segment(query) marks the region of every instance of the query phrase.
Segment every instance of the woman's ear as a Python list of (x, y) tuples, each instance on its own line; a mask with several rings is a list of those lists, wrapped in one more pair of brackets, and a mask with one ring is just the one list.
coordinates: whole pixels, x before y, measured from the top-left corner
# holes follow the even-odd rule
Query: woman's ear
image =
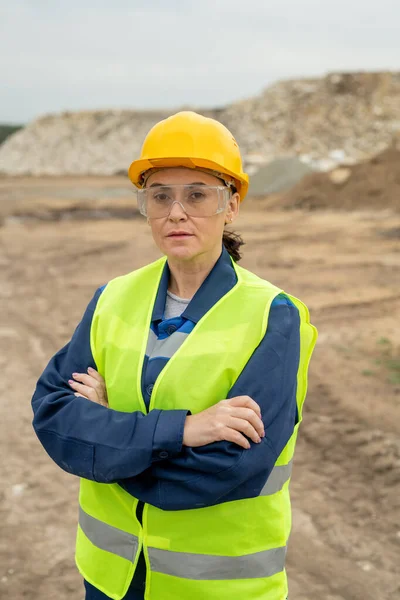
[(233, 222), (236, 218), (239, 213), (240, 197), (240, 196), (237, 192), (233, 194), (229, 200), (228, 208), (226, 216), (227, 221), (225, 222), (229, 223)]

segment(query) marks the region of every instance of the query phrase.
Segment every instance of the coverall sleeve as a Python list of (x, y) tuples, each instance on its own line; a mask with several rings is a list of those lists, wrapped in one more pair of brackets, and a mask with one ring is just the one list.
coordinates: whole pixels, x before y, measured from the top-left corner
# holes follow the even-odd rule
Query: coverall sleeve
[(139, 411), (128, 413), (113, 410), (81, 397), (76, 397), (68, 382), (74, 372), (85, 372), (89, 366), (96, 369), (90, 346), (90, 332), (93, 313), (103, 288), (99, 288), (87, 308), (70, 341), (52, 357), (38, 381), (31, 402), (34, 415), (32, 424), (41, 443), (48, 454), (64, 471), (81, 477), (103, 483), (111, 483), (121, 478), (132, 477), (144, 471), (157, 461), (162, 460), (166, 453), (173, 456), (178, 455), (182, 448), (184, 422), (188, 412), (183, 410), (152, 410), (147, 415)]
[(258, 445), (250, 440), (251, 449), (244, 449), (234, 443), (223, 441), (196, 448), (184, 447), (180, 455), (154, 465), (139, 476), (118, 482), (124, 489), (141, 500), (165, 510), (179, 510), (197, 508), (259, 495), (269, 476), (278, 457), (290, 438), (298, 419), (296, 398), (300, 345), (300, 319), (298, 310), (288, 297), (280, 294), (271, 306), (267, 332), (229, 393), (229, 398), (241, 395), (250, 395), (260, 406), (266, 435)]

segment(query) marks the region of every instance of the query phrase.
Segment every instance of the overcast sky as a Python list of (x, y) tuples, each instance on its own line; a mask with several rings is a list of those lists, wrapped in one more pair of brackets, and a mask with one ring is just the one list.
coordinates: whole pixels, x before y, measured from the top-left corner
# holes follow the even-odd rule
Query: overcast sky
[(321, 75), (329, 71), (348, 70), (400, 70), (400, 0), (334, 0), (100, 0), (0, 0), (0, 122), (26, 122), (45, 113), (72, 110), (104, 108), (177, 108), (187, 105), (198, 107), (214, 107), (257, 94), (274, 81), (285, 78)]

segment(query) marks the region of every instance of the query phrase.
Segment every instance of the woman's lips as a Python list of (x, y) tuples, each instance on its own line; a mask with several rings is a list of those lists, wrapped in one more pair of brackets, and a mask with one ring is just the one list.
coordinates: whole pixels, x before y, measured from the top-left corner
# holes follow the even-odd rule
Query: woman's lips
[(180, 238), (185, 237), (192, 237), (192, 234), (186, 233), (174, 233), (172, 234), (168, 234), (167, 238), (168, 237)]

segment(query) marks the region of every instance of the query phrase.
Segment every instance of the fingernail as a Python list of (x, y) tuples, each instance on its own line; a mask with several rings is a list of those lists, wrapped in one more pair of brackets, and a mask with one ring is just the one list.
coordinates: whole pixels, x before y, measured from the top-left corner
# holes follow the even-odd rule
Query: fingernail
[(261, 439), (260, 437), (257, 439), (257, 443), (261, 443)]
[(92, 372), (90, 371), (94, 371), (94, 369), (90, 367), (88, 367), (87, 371)]
[(72, 374), (74, 377), (78, 375), (79, 374), (75, 372)]
[(75, 383), (73, 380), (69, 379), (68, 382), (70, 384)]
[(263, 431), (261, 435), (261, 437), (265, 437), (265, 431)]

